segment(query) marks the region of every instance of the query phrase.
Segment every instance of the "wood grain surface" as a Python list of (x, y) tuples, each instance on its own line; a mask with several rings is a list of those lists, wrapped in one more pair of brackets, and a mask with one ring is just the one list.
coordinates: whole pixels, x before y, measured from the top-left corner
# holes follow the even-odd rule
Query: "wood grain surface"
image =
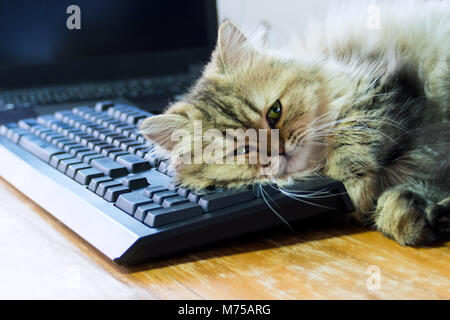
[(0, 298), (5, 299), (185, 299), (450, 299), (450, 243), (430, 248), (417, 248), (403, 247), (375, 232), (348, 222), (339, 215), (301, 224), (293, 232), (286, 228), (269, 231), (236, 239), (138, 267), (128, 268), (116, 266), (90, 245), (5, 181), (0, 178)]

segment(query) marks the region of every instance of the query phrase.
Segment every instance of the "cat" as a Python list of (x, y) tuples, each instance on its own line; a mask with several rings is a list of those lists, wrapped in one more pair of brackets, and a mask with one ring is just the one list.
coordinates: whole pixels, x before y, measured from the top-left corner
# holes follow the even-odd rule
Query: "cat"
[[(242, 32), (230, 21), (224, 21), (219, 27), (217, 45), (200, 78), (180, 101), (172, 103), (163, 114), (145, 119), (140, 130), (155, 145), (158, 155), (172, 159), (176, 179), (183, 185), (194, 188), (206, 188), (211, 186), (238, 187), (257, 182), (275, 182), (281, 185), (294, 179), (325, 175), (343, 182), (356, 209), (351, 215), (361, 223), (370, 226), (403, 245), (424, 246), (447, 240), (450, 233), (450, 121), (450, 6), (444, 2), (397, 2), (380, 6), (379, 25), (371, 28), (367, 23), (367, 14), (352, 7), (332, 12), (326, 23), (314, 25), (281, 49), (272, 49)], [(194, 146), (170, 138), (175, 131), (181, 128), (193, 136), (195, 120), (202, 123), (201, 130), (216, 129), (224, 135), (226, 129), (279, 129), (278, 151), (269, 155), (269, 164), (250, 164), (247, 160), (259, 150), (250, 145), (236, 147), (232, 156), (245, 162), (230, 164), (223, 164), (205, 161), (190, 163), (175, 161), (183, 151)], [(206, 139), (200, 142), (206, 148), (211, 142)]]

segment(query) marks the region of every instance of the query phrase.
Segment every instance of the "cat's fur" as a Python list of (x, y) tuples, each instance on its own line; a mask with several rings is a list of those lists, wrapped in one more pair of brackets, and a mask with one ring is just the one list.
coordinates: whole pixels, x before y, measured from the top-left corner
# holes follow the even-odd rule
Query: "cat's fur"
[[(279, 98), (283, 108), (281, 118), (277, 125), (285, 152), (268, 166), (244, 164), (178, 164), (175, 168), (178, 180), (191, 187), (201, 188), (213, 185), (232, 187), (268, 180), (282, 183), (292, 178), (323, 174), (342, 181), (346, 187), (356, 209), (353, 216), (361, 222), (371, 225), (403, 245), (426, 245), (450, 236), (450, 125), (447, 121), (450, 115), (450, 9), (447, 3), (413, 2), (382, 6), (379, 28), (371, 29), (366, 26), (366, 12), (348, 9), (339, 12), (334, 11), (327, 23), (313, 27), (284, 50), (272, 50), (253, 43), (229, 21), (220, 26), (217, 46), (201, 77), (182, 101), (177, 102), (169, 107), (165, 114), (148, 118), (141, 127), (144, 134), (158, 145), (160, 154), (173, 157), (184, 147), (168, 138), (175, 129), (185, 129), (192, 132), (194, 120), (202, 120), (203, 130), (215, 128), (223, 132), (228, 128), (269, 128), (266, 118), (267, 109)], [(210, 143), (203, 141), (205, 147)]]

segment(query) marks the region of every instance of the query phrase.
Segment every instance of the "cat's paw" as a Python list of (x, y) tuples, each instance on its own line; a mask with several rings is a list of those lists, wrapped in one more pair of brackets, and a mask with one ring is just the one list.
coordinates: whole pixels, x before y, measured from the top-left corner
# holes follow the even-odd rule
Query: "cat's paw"
[(399, 186), (384, 192), (382, 196), (378, 199), (375, 221), (378, 230), (382, 231), (386, 235), (403, 245), (412, 246), (426, 246), (445, 241), (446, 228), (448, 229), (448, 222), (447, 224), (449, 215), (448, 206), (446, 213), (443, 210), (444, 206), (431, 205), (419, 194), (404, 186)]
[(426, 209), (426, 217), (429, 224), (431, 228), (438, 236), (442, 240), (448, 240), (450, 237), (450, 198), (447, 198), (437, 204), (430, 206)]

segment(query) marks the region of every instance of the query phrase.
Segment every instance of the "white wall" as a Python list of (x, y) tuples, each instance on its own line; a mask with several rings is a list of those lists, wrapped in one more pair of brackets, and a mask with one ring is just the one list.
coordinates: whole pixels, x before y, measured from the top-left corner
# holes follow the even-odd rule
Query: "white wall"
[(332, 0), (238, 0), (217, 0), (217, 6), (218, 10), (219, 22), (226, 18), (231, 20), (239, 26), (255, 26), (264, 23), (269, 25), (274, 34), (281, 35), (287, 30), (295, 31), (301, 29), (306, 23), (307, 19), (320, 19), (325, 17), (325, 13)]

